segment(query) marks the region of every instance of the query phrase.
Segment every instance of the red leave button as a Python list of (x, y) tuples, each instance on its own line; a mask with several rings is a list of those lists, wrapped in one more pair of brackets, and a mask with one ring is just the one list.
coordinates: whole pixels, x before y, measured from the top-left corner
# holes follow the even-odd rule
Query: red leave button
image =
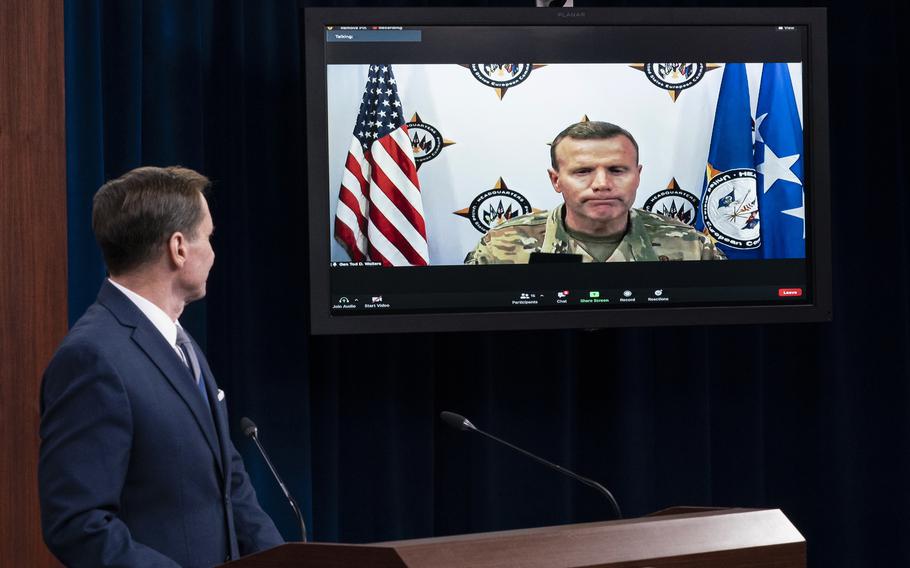
[(778, 293), (778, 297), (801, 297), (803, 294), (803, 288), (779, 288)]

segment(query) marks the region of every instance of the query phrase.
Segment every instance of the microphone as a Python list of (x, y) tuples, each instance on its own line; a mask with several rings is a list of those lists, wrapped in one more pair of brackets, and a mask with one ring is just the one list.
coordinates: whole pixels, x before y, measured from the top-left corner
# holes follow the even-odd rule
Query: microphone
[(558, 465), (548, 461), (475, 427), (467, 418), (453, 412), (443, 411), (440, 415), (441, 420), (451, 427), (457, 430), (475, 432), (498, 443), (502, 444), (530, 458), (588, 486), (593, 488), (605, 496), (614, 512), (617, 519), (621, 519), (622, 515), (618, 504), (611, 492), (598, 482), (574, 473)]
[(258, 438), (258, 429), (253, 421), (247, 417), (242, 417), (241, 422), (241, 428), (244, 434), (252, 439), (260, 452), (266, 463), (296, 515), (300, 525), (302, 537), (302, 542), (307, 543), (307, 532), (303, 517), (299, 508), (295, 500), (291, 495), (281, 479), (260, 442)]

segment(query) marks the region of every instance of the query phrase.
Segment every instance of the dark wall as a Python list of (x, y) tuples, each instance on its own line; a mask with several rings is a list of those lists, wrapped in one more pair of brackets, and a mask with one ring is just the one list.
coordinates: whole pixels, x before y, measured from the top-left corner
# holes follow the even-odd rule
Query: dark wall
[[(597, 495), (480, 439), (445, 430), (436, 417), (445, 408), (465, 413), (479, 426), (609, 485), (630, 517), (675, 504), (781, 507), (808, 539), (810, 566), (910, 565), (909, 519), (910, 493), (902, 489), (910, 471), (908, 308), (908, 234), (904, 94), (905, 7), (890, 2), (828, 3), (835, 321), (827, 324), (540, 332), (421, 334), (316, 338), (308, 335), (304, 116), (305, 78), (301, 76), (297, 6), (293, 2), (175, 1), (67, 4), (67, 70), (71, 315), (78, 315), (93, 297), (103, 272), (87, 229), (89, 197), (100, 182), (141, 164), (182, 164), (199, 169), (217, 181), (212, 200), (218, 255), (204, 306), (188, 316), (192, 332), (206, 338), (209, 360), (228, 395), (234, 423), (245, 414), (255, 419), (282, 475), (306, 510), (316, 540), (362, 542), (605, 519), (610, 511)], [(288, 538), (296, 538), (294, 519), (249, 444), (237, 437), (260, 495)]]

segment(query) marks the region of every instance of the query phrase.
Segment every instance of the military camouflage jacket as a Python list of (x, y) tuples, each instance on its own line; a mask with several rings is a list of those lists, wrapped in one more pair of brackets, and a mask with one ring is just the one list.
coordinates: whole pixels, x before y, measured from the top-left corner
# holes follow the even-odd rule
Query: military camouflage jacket
[[(528, 263), (531, 252), (579, 254), (584, 262), (594, 262), (592, 256), (573, 238), (565, 230), (562, 220), (563, 204), (553, 210), (524, 215), (505, 222), (487, 232), (474, 250), (467, 255), (464, 264), (515, 264)], [(640, 209), (630, 209), (630, 227), (614, 252), (605, 262), (696, 260), (722, 260), (726, 258), (708, 237), (686, 224)]]

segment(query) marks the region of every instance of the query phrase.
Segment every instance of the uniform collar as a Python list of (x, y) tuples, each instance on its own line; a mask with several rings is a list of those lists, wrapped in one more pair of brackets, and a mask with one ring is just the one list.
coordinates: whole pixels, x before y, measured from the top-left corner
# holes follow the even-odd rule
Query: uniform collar
[[(623, 260), (643, 261), (658, 260), (646, 231), (641, 217), (637, 210), (632, 208), (629, 213), (629, 225), (625, 235), (607, 262)], [(548, 216), (544, 238), (541, 248), (541, 252), (552, 253), (558, 253), (581, 254), (585, 262), (592, 262), (593, 258), (567, 233), (563, 219), (564, 203), (552, 210)]]

